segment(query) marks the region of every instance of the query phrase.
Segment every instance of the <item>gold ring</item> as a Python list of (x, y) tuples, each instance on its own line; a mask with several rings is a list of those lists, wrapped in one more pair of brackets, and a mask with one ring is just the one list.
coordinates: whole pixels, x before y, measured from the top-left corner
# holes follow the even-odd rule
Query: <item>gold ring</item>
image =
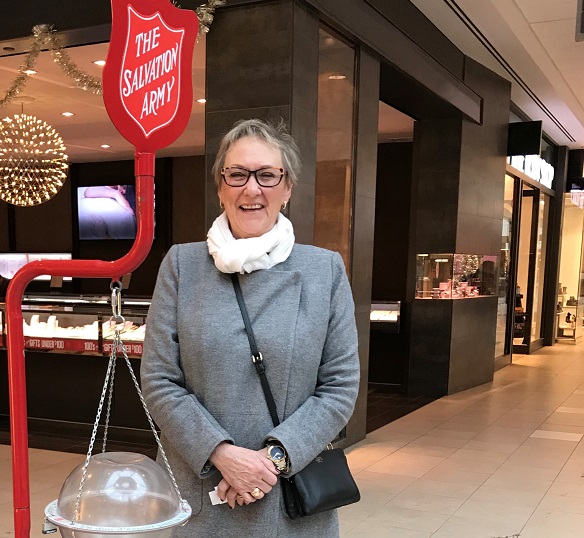
[(255, 487), (250, 493), (251, 496), (257, 499), (258, 498), (260, 497), (263, 492), (261, 491), (259, 487)]

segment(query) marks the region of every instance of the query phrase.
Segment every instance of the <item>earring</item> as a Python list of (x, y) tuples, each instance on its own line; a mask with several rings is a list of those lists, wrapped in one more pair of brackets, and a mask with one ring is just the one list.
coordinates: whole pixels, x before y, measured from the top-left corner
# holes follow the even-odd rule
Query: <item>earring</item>
[(287, 203), (289, 202), (285, 201), (284, 201), (282, 206), (282, 210), (285, 210), (287, 206)]
[(224, 210), (225, 207), (222, 201), (220, 199), (219, 204), (219, 206), (221, 210)]

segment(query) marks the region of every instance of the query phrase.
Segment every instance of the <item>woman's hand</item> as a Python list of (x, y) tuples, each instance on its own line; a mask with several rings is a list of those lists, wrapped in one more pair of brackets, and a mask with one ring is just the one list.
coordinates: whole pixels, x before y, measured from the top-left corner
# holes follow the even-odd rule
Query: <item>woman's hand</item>
[(217, 446), (210, 458), (211, 463), (221, 472), (223, 478), (218, 487), (219, 499), (227, 500), (232, 509), (237, 501), (239, 505), (248, 504), (260, 499), (254, 498), (250, 493), (257, 487), (266, 495), (276, 483), (279, 472), (268, 458), (266, 448), (257, 451), (235, 446), (224, 442)]
[(247, 505), (261, 499), (266, 494), (261, 493), (259, 497), (255, 498), (248, 493), (240, 494), (232, 487), (228, 483), (225, 479), (222, 479), (218, 486), (217, 490), (220, 497), (227, 502), (230, 507), (234, 508), (236, 504), (240, 506)]

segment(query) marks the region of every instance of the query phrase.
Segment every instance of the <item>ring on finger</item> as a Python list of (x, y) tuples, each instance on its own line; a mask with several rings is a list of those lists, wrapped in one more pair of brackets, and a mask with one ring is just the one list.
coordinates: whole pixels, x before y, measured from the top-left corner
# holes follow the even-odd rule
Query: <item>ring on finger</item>
[(259, 487), (255, 487), (250, 493), (250, 495), (256, 499), (258, 499), (262, 497), (263, 496), (263, 492)]

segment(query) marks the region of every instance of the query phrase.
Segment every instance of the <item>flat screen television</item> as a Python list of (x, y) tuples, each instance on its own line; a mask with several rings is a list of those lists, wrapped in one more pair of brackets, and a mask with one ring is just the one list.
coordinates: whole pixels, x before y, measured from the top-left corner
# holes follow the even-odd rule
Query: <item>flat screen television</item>
[(79, 240), (86, 240), (135, 239), (136, 233), (136, 198), (134, 185), (100, 185), (92, 186), (78, 187), (77, 194)]

